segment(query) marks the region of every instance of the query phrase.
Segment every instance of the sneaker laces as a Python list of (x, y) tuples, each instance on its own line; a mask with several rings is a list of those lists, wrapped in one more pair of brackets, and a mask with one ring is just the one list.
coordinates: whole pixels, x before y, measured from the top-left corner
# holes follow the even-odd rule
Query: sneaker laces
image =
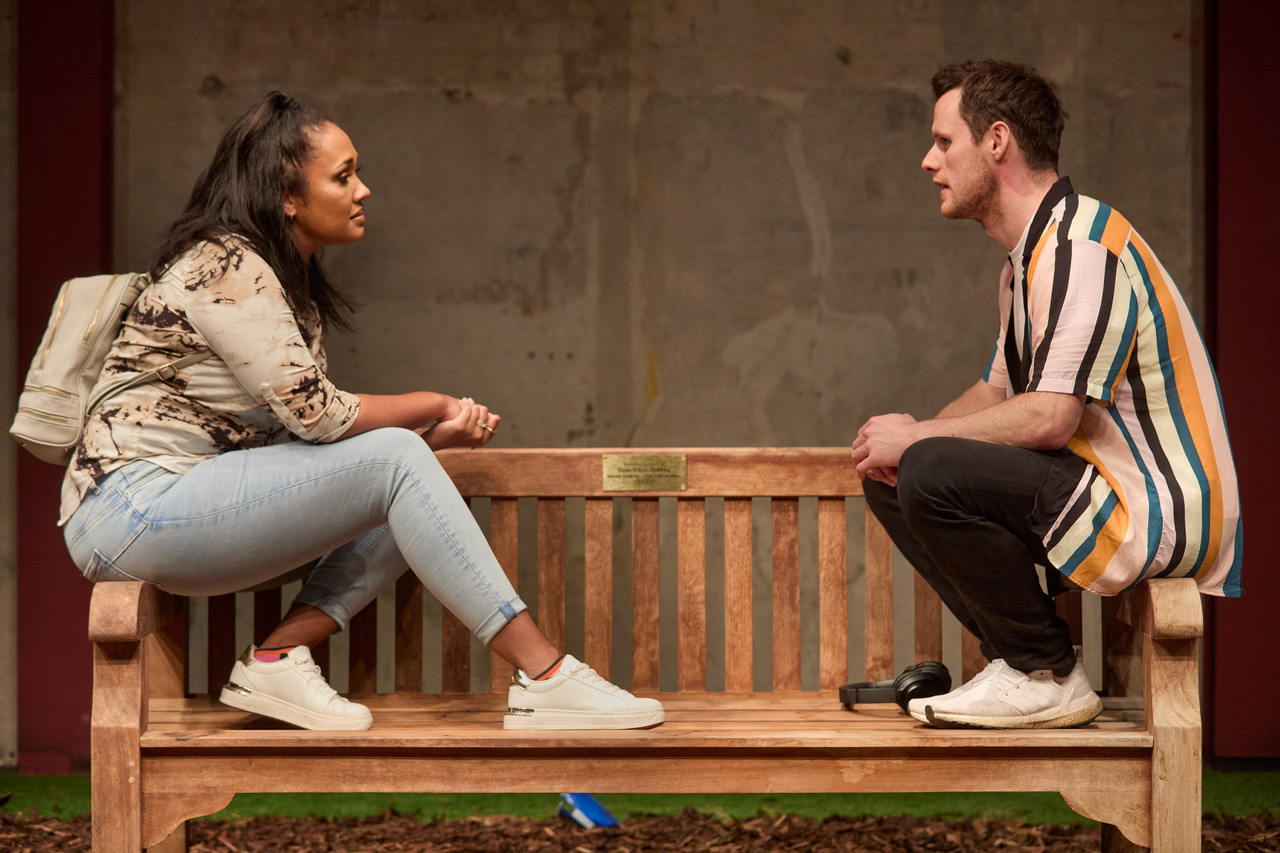
[(601, 676), (591, 667), (583, 662), (577, 661), (575, 666), (569, 670), (568, 675), (618, 695), (634, 698), (632, 694)]
[(330, 685), (324, 677), (320, 667), (312, 658), (304, 663), (293, 661), (294, 667), (314, 686), (328, 699), (338, 695), (337, 691)]
[(992, 675), (998, 670), (1007, 668), (1007, 665), (1001, 657), (989, 662), (979, 674), (972, 679), (970, 683), (984, 680)]
[(1016, 688), (1028, 683), (1029, 679), (1027, 674), (1008, 665), (1001, 659), (989, 664), (975, 681), (980, 678), (984, 684), (988, 681), (1001, 692), (1012, 687)]

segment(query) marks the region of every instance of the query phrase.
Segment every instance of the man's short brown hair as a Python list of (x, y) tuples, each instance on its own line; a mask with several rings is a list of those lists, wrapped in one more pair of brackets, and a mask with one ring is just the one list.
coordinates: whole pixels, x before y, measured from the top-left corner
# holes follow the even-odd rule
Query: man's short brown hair
[(952, 89), (961, 88), (960, 114), (968, 126), (975, 142), (979, 141), (994, 122), (1003, 121), (1009, 126), (1028, 165), (1033, 171), (1057, 170), (1059, 145), (1067, 116), (1050, 82), (1036, 70), (1028, 66), (991, 59), (955, 63), (939, 70), (931, 79), (935, 100)]

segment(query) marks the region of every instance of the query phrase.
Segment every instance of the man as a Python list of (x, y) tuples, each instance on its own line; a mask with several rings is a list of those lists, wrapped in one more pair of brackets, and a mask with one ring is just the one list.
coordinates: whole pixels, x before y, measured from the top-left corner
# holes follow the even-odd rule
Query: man
[(1204, 594), (1240, 595), (1241, 529), (1236, 481), (1216, 380), (1191, 316), (1168, 274), (1126, 220), (1108, 206), (1075, 192), (1068, 178), (1057, 175), (1058, 147), (1066, 116), (1049, 82), (1031, 68), (992, 60), (951, 65), (934, 75), (933, 145), (921, 164), (940, 191), (941, 212), (950, 219), (974, 219), (1010, 253), (999, 283), (1000, 331), (985, 375), (929, 421), (892, 413), (871, 418), (860, 429), (851, 451), (871, 507), (897, 545), (963, 625), (977, 636), (990, 663), (977, 677), (945, 695), (910, 701), (911, 715), (932, 725), (1034, 728), (1083, 726), (1102, 710), (1051, 598), (1041, 587), (1035, 566), (1045, 565), (1051, 590), (1070, 584), (1102, 594), (1117, 594), (1145, 578), (1193, 576)]

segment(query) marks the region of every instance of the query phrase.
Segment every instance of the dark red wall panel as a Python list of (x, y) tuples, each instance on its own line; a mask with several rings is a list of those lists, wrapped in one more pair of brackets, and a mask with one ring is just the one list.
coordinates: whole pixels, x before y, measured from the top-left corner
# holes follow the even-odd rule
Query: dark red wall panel
[[(22, 373), (39, 342), (59, 283), (72, 275), (111, 271), (113, 11), (107, 0), (21, 0), (18, 6), (18, 175), (17, 198), (18, 354)], [(25, 772), (65, 772), (88, 763), (91, 649), (87, 639), (87, 611), (90, 589), (69, 559), (56, 521), (62, 471), (20, 452), (18, 471), (18, 689), (19, 769)]]
[(1280, 138), (1280, 55), (1272, 43), (1280, 25), (1280, 4), (1270, 0), (1237, 0), (1216, 4), (1217, 60), (1210, 101), (1216, 100), (1216, 152), (1211, 149), (1210, 176), (1216, 171), (1216, 208), (1211, 219), (1211, 298), (1216, 318), (1216, 362), (1240, 484), (1244, 530), (1243, 598), (1212, 602), (1208, 692), (1213, 716), (1208, 750), (1215, 758), (1280, 757), (1280, 663), (1276, 653), (1277, 615), (1280, 610), (1280, 579), (1272, 528), (1280, 514), (1280, 470), (1276, 431), (1280, 418), (1280, 283), (1271, 257), (1280, 241), (1280, 208), (1275, 197), (1280, 181), (1275, 165), (1276, 140)]

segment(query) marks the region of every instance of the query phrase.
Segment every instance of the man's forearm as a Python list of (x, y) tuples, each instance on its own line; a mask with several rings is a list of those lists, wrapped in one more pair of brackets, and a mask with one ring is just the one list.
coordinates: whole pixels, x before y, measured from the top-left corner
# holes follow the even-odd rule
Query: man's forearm
[(988, 384), (985, 380), (978, 380), (974, 385), (967, 389), (962, 394), (939, 411), (935, 418), (952, 418), (970, 414), (990, 407), (1004, 400), (1006, 396), (1004, 390)]
[(1064, 446), (1079, 424), (1084, 405), (1083, 397), (1051, 392), (1032, 392), (996, 399), (996, 389), (980, 381), (950, 404), (935, 418), (919, 422), (905, 413), (893, 413), (870, 418), (860, 429), (852, 445), (851, 454), (860, 477), (872, 476), (892, 485), (896, 478), (894, 473), (903, 453), (911, 444), (929, 437), (958, 437), (1038, 450), (1056, 449)]
[(1083, 410), (1083, 399), (1073, 395), (1048, 392), (1028, 392), (981, 406), (979, 401), (990, 396), (975, 386), (943, 410), (938, 417), (918, 424), (919, 438), (935, 436), (953, 436), (1040, 450), (1056, 449), (1064, 446), (1077, 427)]

